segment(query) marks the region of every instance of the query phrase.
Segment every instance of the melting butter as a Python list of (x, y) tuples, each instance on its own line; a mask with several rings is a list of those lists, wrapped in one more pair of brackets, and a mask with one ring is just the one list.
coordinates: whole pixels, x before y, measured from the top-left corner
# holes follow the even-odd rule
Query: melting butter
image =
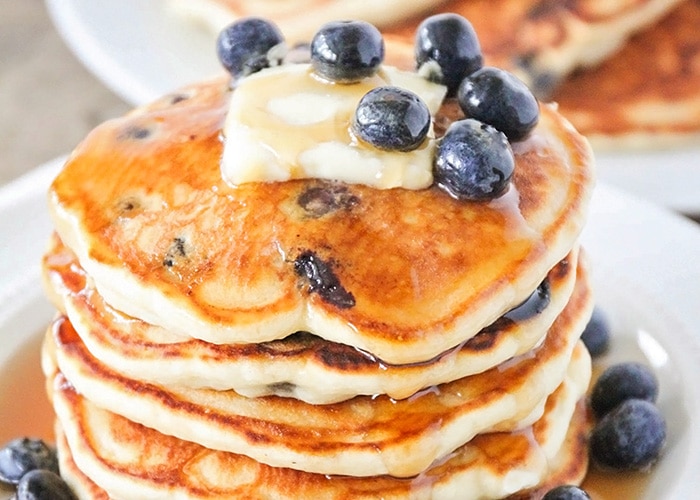
[(446, 92), (446, 87), (428, 81), (416, 74), (385, 66), (374, 76), (353, 84), (340, 84), (319, 78), (308, 63), (267, 69), (243, 79), (232, 95), (224, 128), (225, 145), (222, 160), (222, 175), (227, 182), (234, 185), (250, 182), (270, 182), (304, 178), (316, 178), (364, 184), (383, 189), (395, 188), (422, 189), (433, 184), (432, 167), (435, 142), (432, 127), (424, 143), (415, 150), (407, 152), (384, 151), (358, 140), (352, 133), (351, 124), (358, 101), (370, 90), (378, 86), (393, 85), (412, 91), (423, 99), (433, 115), (438, 111)]

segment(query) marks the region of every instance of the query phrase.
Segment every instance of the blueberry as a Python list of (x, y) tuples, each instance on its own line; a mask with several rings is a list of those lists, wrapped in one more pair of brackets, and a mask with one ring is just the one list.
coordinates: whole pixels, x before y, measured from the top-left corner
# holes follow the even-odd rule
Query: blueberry
[(297, 276), (307, 279), (308, 285), (308, 292), (315, 293), (324, 301), (341, 309), (348, 309), (355, 306), (355, 299), (352, 293), (348, 291), (343, 287), (333, 269), (333, 263), (322, 259), (314, 252), (310, 250), (306, 250), (297, 257), (294, 262), (294, 269)]
[(437, 184), (457, 199), (484, 200), (496, 198), (506, 191), (514, 170), (514, 157), (506, 136), (489, 125), (473, 119), (465, 119), (452, 123), (445, 134), (438, 142), (433, 169), (434, 177)]
[(604, 468), (619, 470), (645, 470), (658, 459), (666, 439), (666, 425), (664, 417), (653, 403), (639, 399), (629, 399), (622, 403), (604, 417), (594, 428), (590, 438), (590, 449), (591, 457), (595, 463)]
[(590, 406), (599, 419), (625, 400), (634, 399), (641, 399), (654, 403), (658, 395), (658, 382), (653, 372), (644, 365), (634, 362), (625, 362), (608, 367), (600, 376), (593, 387), (590, 398)]
[(16, 496), (17, 500), (74, 500), (77, 498), (68, 485), (60, 476), (53, 472), (46, 470), (35, 470), (26, 474), (18, 484)]
[(335, 82), (351, 83), (374, 74), (384, 59), (384, 42), (381, 34), (375, 26), (363, 21), (337, 21), (324, 24), (313, 38), (311, 44), (311, 63), (317, 73), (323, 77)]
[(591, 317), (581, 336), (581, 339), (593, 358), (601, 355), (608, 351), (610, 340), (610, 328), (608, 319), (604, 312), (600, 307), (596, 306), (594, 309)]
[(272, 48), (283, 43), (283, 36), (279, 29), (271, 22), (260, 18), (251, 17), (234, 22), (221, 31), (217, 40), (217, 52), (220, 62), (229, 73), (235, 78), (243, 77), (279, 63), (278, 59), (271, 62), (268, 54)]
[(517, 141), (525, 138), (538, 122), (539, 116), (539, 109), (538, 102), (528, 87), (513, 74), (501, 69), (492, 67), (483, 67), (465, 78), (460, 85), (458, 91), (458, 101), (466, 116), (480, 120), (493, 126), (504, 133), (512, 141)]
[(414, 93), (397, 87), (378, 87), (371, 90), (362, 97), (356, 109), (352, 125), (353, 132), (364, 141), (380, 149), (387, 150), (410, 151), (421, 145), (429, 130), (431, 121), (430, 111), (425, 103)]
[(0, 481), (16, 485), (27, 472), (37, 469), (45, 469), (58, 473), (58, 462), (55, 450), (54, 450), (41, 440), (28, 438), (24, 437), (13, 440), (6, 444), (0, 451)]
[(418, 27), (415, 38), (415, 51), (417, 67), (420, 73), (427, 72), (429, 79), (448, 87), (448, 95), (453, 96), (457, 90), (461, 81), (467, 76), (483, 66), (483, 58), (478, 38), (475, 31), (470, 22), (463, 17), (456, 14), (446, 13), (432, 16), (425, 19)]
[(552, 489), (543, 496), (542, 500), (590, 500), (590, 496), (586, 491), (575, 485), (563, 485)]

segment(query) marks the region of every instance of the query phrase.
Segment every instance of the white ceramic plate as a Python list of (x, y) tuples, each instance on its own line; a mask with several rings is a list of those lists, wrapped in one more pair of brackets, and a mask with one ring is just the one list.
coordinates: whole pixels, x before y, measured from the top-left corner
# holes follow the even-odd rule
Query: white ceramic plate
[(48, 11), (59, 33), (83, 64), (109, 88), (126, 101), (134, 105), (146, 103), (182, 86), (224, 72), (215, 54), (215, 37), (203, 28), (186, 22), (166, 7), (167, 0), (46, 0)]
[[(686, 219), (602, 185), (597, 189), (588, 226), (582, 238), (593, 267), (598, 304), (609, 314), (615, 334), (611, 351), (602, 361), (606, 363), (631, 359), (643, 360), (652, 366), (659, 378), (661, 386), (659, 404), (668, 421), (669, 439), (666, 453), (644, 485), (642, 499), (684, 499), (693, 498), (697, 472), (700, 468), (700, 387), (697, 381), (700, 354), (700, 228)], [(52, 228), (45, 207), (45, 191), (64, 160), (59, 158), (0, 189), (0, 277), (0, 374), (24, 345), (37, 339), (51, 317), (52, 309), (43, 297), (39, 275), (40, 256)], [(22, 397), (11, 401), (0, 401), (0, 407), (24, 404)]]
[[(135, 105), (148, 102), (183, 85), (214, 75), (222, 71), (215, 54), (215, 37), (203, 29), (185, 21), (165, 8), (166, 0), (46, 0), (49, 11), (59, 32), (86, 67), (122, 98)], [(686, 213), (700, 215), (700, 145), (682, 150), (617, 154), (603, 153), (598, 155), (600, 177), (605, 182), (661, 205)]]

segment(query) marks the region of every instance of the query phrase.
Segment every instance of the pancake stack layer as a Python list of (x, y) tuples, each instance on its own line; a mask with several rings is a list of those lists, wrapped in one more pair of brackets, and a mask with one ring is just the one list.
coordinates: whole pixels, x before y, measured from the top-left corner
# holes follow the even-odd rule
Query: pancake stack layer
[[(43, 367), (54, 408), (62, 473), (81, 498), (332, 498), (496, 498), (539, 495), (555, 484), (580, 482), (586, 472), (588, 419), (582, 400), (590, 379), (590, 358), (578, 339), (593, 309), (585, 259), (577, 243), (594, 183), (589, 144), (551, 107), (542, 106), (539, 124), (526, 140), (513, 145), (517, 166), (507, 194), (486, 203), (456, 200), (435, 186), (423, 190), (385, 189), (313, 179), (228, 186), (220, 177), (221, 131), (232, 90), (224, 79), (186, 88), (97, 128), (77, 147), (50, 188), (49, 202), (56, 230), (42, 263), (47, 291), (60, 312), (48, 330), (43, 352)], [(459, 116), (458, 106), (448, 100), (434, 121), (437, 133)]]

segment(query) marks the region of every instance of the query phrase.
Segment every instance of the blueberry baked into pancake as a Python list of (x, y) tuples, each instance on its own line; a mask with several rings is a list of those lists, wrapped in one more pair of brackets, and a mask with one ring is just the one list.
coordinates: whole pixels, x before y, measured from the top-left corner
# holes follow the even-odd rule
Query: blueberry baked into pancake
[(538, 497), (557, 484), (580, 484), (586, 472), (589, 419), (584, 399), (591, 375), (590, 355), (579, 339), (593, 308), (585, 255), (579, 244), (594, 183), (590, 145), (552, 106), (541, 104), (513, 74), (485, 65), (477, 36), (466, 18), (438, 16), (422, 23), (414, 50), (421, 72), (397, 69), (413, 66), (414, 47), (386, 42), (375, 26), (362, 21), (328, 22), (313, 35), (308, 62), (288, 63), (283, 35), (274, 24), (256, 17), (229, 25), (219, 38), (218, 55), (231, 76), (191, 86), (95, 128), (75, 150), (49, 189), (49, 202), (55, 229), (42, 263), (47, 292), (59, 311), (45, 335), (42, 363), (55, 413), (61, 472), (80, 498), (330, 498), (474, 498)]

